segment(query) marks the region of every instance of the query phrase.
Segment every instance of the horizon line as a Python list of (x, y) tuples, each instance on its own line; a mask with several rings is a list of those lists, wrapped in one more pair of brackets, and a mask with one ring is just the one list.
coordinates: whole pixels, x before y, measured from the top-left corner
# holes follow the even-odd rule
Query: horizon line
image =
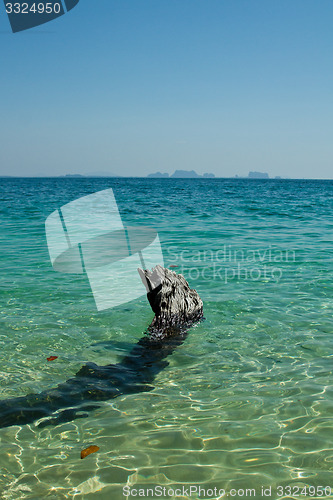
[(312, 181), (316, 180), (325, 181), (331, 181), (333, 178), (322, 178), (288, 177), (276, 177), (260, 178), (244, 176), (220, 177), (219, 176), (209, 177), (197, 176), (199, 177), (174, 177), (170, 176), (166, 177), (152, 177), (148, 174), (147, 176), (129, 175), (95, 175), (73, 174), (49, 175), (4, 175), (0, 174), (0, 179), (55, 179), (59, 178), (76, 179), (94, 178), (105, 179), (110, 179), (117, 178), (124, 179), (131, 178), (159, 180), (206, 180), (213, 181), (217, 179), (239, 180), (262, 181), (278, 181), (301, 180), (307, 180)]

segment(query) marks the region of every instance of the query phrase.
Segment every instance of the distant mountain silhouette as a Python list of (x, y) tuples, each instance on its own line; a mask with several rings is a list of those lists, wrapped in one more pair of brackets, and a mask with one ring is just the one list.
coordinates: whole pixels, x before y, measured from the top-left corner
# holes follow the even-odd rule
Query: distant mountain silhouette
[(169, 176), (169, 174), (167, 173), (155, 172), (157, 173), (148, 174), (147, 177), (150, 178), (168, 178)]
[[(211, 173), (205, 173), (202, 175), (197, 174), (194, 170), (175, 170), (175, 172), (169, 177), (172, 178), (215, 178), (215, 175)], [(161, 172), (158, 172), (147, 175), (147, 177), (152, 178), (168, 178), (170, 174), (166, 173), (162, 174)]]
[(259, 172), (255, 171), (250, 171), (248, 175), (248, 178), (264, 179), (268, 179), (269, 177), (268, 173)]
[(60, 177), (66, 177), (66, 178), (70, 177), (75, 178), (75, 177), (79, 178), (90, 177), (120, 177), (119, 175), (108, 172), (104, 172), (98, 171), (96, 172), (95, 172), (84, 174), (68, 174), (57, 176)]
[(177, 170), (170, 176), (173, 178), (197, 178), (202, 177), (193, 170), (189, 171), (185, 170)]

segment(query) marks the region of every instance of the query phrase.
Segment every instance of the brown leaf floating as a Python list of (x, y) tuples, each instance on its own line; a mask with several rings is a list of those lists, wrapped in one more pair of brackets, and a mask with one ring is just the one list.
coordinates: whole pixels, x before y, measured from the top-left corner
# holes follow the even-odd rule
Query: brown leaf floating
[(98, 451), (99, 451), (100, 448), (97, 446), (93, 445), (81, 451), (81, 459), (83, 459), (87, 457), (89, 455)]
[(53, 361), (59, 357), (57, 356), (51, 356), (47, 358), (47, 361)]

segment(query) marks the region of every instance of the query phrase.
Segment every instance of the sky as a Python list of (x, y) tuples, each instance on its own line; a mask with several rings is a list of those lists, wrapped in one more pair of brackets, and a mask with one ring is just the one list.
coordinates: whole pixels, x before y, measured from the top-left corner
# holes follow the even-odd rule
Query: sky
[(199, 173), (211, 172), (220, 177), (247, 176), (250, 170), (266, 172), (270, 175), (294, 178), (333, 178), (333, 0), (113, 0), (80, 0), (78, 5), (63, 16), (39, 27), (13, 34), (2, 1), (0, 7), (0, 175), (35, 176), (106, 173), (131, 176), (142, 176), (158, 171), (171, 173), (178, 169), (194, 170)]

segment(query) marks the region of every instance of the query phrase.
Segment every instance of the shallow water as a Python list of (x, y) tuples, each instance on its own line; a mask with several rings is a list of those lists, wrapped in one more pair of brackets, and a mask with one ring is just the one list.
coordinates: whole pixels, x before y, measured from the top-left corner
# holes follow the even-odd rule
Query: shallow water
[[(50, 264), (44, 230), (45, 219), (53, 210), (81, 196), (112, 187), (124, 222), (128, 225), (148, 225), (158, 229), (166, 266), (175, 266), (198, 291), (204, 302), (205, 321), (191, 329), (186, 340), (168, 359), (169, 365), (157, 375), (151, 392), (123, 396), (103, 403), (86, 417), (68, 423), (40, 428), (34, 424), (0, 429), (0, 490), (3, 499), (74, 498), (122, 499), (124, 485), (134, 488), (198, 486), (207, 489), (241, 490), (233, 497), (242, 498), (242, 489), (255, 489), (255, 498), (262, 498), (261, 487), (272, 487), (271, 498), (293, 498), (286, 486), (330, 486), (333, 499), (333, 390), (332, 375), (333, 249), (332, 245), (333, 213), (333, 181), (253, 180), (229, 179), (58, 179), (1, 179), (1, 233), (0, 399), (7, 399), (51, 388), (71, 377), (88, 361), (103, 365), (119, 361), (141, 337), (153, 316), (145, 297), (98, 314), (85, 276), (57, 274)], [(92, 444), (101, 447), (98, 452), (80, 461), (80, 450)], [(308, 488), (298, 498), (315, 497)], [(192, 494), (191, 498), (218, 498), (207, 495)], [(51, 354), (59, 357), (51, 363), (45, 360)], [(186, 490), (179, 498), (190, 498)]]

